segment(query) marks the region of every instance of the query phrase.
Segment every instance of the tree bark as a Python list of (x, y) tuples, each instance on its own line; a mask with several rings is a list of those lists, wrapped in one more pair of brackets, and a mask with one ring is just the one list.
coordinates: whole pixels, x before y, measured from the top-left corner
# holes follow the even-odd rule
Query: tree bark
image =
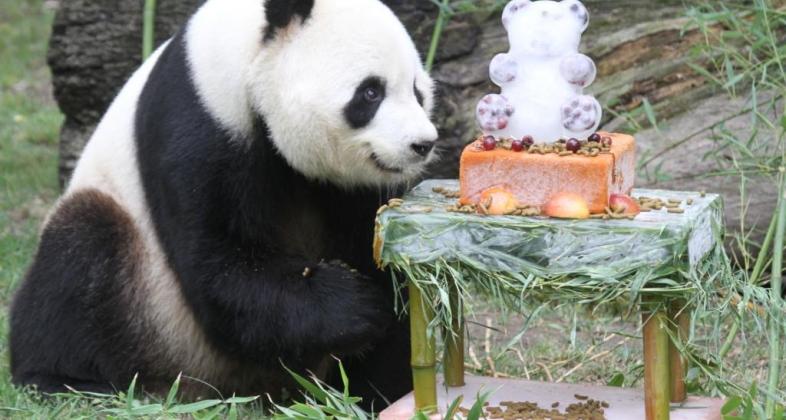
[[(48, 62), (52, 71), (55, 97), (66, 118), (61, 131), (60, 150), (60, 176), (61, 186), (66, 183), (86, 142), (118, 91), (142, 61), (142, 25), (144, 1), (88, 0), (68, 0), (60, 3), (53, 26), (48, 57)], [(172, 35), (201, 2), (201, 0), (159, 0), (156, 17), (156, 40), (159, 45)]]

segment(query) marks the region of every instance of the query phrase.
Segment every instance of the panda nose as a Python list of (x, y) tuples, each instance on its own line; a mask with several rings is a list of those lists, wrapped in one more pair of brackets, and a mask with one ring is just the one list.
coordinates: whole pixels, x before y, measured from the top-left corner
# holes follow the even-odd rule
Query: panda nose
[(422, 157), (427, 157), (434, 147), (436, 142), (430, 141), (425, 142), (415, 143), (411, 145), (411, 149), (417, 154)]

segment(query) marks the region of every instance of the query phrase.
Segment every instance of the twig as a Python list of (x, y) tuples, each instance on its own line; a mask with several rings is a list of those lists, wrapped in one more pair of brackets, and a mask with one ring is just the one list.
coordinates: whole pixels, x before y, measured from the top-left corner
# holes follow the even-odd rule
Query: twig
[(549, 382), (553, 382), (553, 378), (549, 369), (544, 363), (539, 362), (535, 363), (543, 370)]
[[(611, 349), (598, 353), (579, 363), (575, 366), (562, 375), (557, 379), (557, 383), (561, 382), (577, 370), (584, 366), (585, 364), (606, 356), (610, 354), (619, 347), (626, 343), (630, 338), (626, 337), (618, 343)], [(608, 342), (606, 341), (615, 335), (611, 335), (606, 337), (603, 342)]]
[(468, 345), (468, 351), (470, 358), (474, 364), (474, 369), (478, 371), (482, 371), (482, 365), (477, 357), (477, 356), (472, 345)]
[(579, 369), (584, 366), (585, 363), (590, 362), (606, 355), (611, 354), (612, 350), (608, 350), (601, 352), (594, 355), (588, 359), (577, 364), (572, 368), (559, 377), (556, 381), (556, 383), (562, 382), (566, 378)]

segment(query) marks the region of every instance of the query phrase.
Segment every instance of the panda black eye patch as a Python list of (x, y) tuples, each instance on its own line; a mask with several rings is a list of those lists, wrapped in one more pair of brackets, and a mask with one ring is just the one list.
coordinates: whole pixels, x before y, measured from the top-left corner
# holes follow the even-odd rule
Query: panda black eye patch
[(418, 89), (416, 83), (414, 86), (414, 90), (415, 96), (418, 102), (421, 106), (421, 108), (424, 104), (424, 96), (420, 89)]
[(364, 79), (358, 86), (351, 100), (344, 109), (344, 116), (350, 126), (354, 129), (359, 129), (368, 125), (374, 118), (381, 104), (384, 100), (386, 95), (386, 86), (384, 80), (375, 76)]

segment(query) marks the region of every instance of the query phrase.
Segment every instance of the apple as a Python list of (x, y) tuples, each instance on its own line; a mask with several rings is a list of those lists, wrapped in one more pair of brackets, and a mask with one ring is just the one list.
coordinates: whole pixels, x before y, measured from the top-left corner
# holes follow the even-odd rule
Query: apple
[(486, 214), (493, 215), (504, 215), (509, 214), (517, 210), (518, 202), (515, 196), (506, 189), (498, 187), (494, 187), (486, 190), (480, 195), (480, 203), (484, 205), (486, 209)]
[(568, 219), (586, 219), (590, 217), (590, 213), (587, 202), (581, 195), (564, 192), (553, 195), (543, 208), (543, 214), (549, 217)]
[(639, 203), (631, 197), (627, 195), (621, 194), (611, 194), (609, 201), (609, 208), (615, 213), (627, 215), (638, 215), (641, 211)]

